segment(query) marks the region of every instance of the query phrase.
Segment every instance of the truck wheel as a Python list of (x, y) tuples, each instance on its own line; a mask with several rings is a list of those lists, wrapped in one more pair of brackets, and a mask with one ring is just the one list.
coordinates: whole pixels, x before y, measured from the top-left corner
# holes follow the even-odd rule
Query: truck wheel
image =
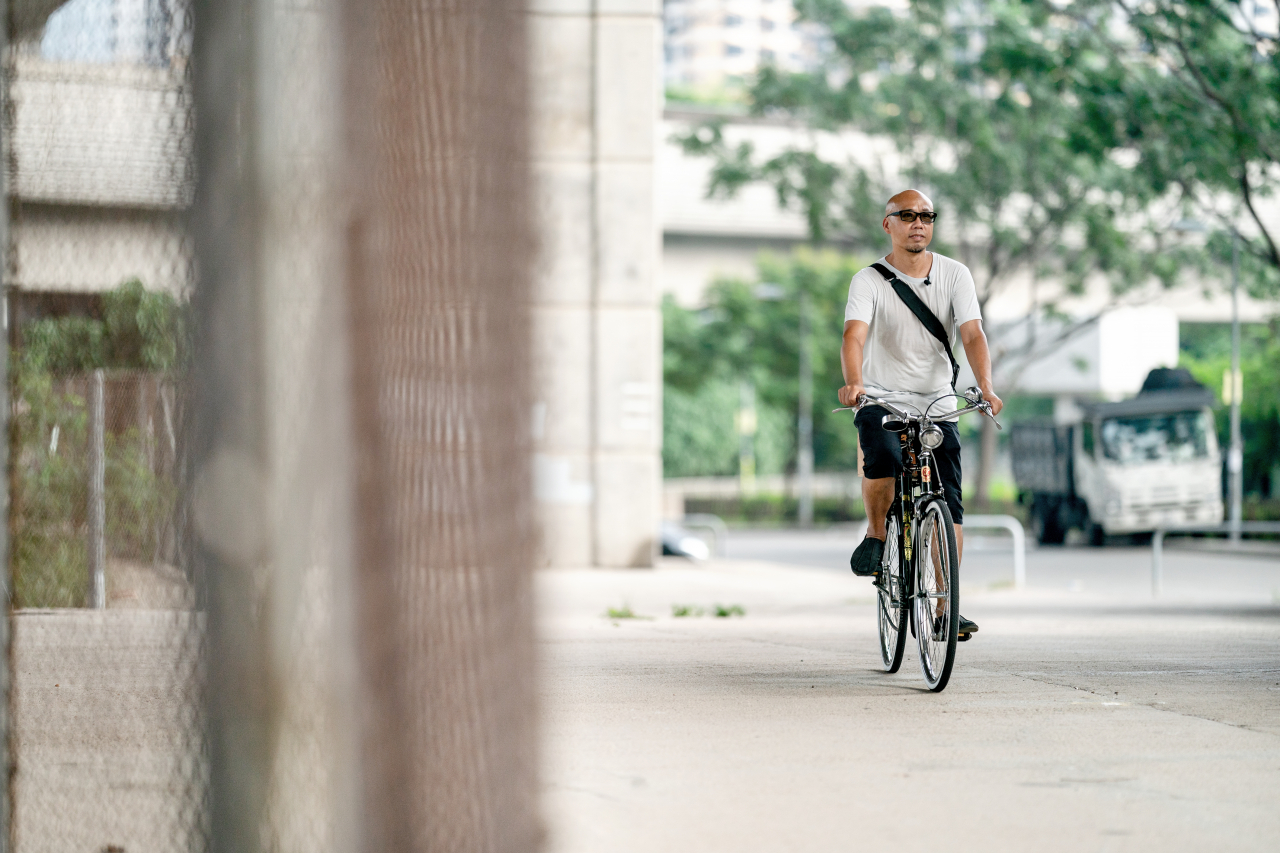
[(1090, 520), (1086, 527), (1086, 534), (1089, 546), (1100, 547), (1106, 545), (1106, 536), (1105, 529), (1100, 525)]
[(1031, 517), (1032, 531), (1038, 542), (1043, 545), (1060, 545), (1064, 542), (1066, 532), (1061, 523), (1059, 508), (1056, 504), (1048, 505), (1037, 503), (1032, 508)]

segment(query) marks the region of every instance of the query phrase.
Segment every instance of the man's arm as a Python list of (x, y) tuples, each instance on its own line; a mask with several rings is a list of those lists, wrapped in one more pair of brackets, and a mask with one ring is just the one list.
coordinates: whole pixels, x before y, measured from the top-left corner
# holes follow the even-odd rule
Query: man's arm
[[(1003, 402), (994, 392), (992, 382), (991, 362), (987, 340), (979, 319), (974, 319), (960, 325), (960, 335), (969, 364), (972, 369), (983, 396), (991, 405), (993, 415), (998, 415), (1003, 407)], [(849, 332), (846, 326), (846, 340)]]
[(838, 396), (842, 406), (853, 406), (864, 391), (862, 372), (864, 346), (869, 330), (869, 324), (859, 320), (850, 320), (845, 323), (841, 351), (841, 363), (845, 386), (839, 389)]

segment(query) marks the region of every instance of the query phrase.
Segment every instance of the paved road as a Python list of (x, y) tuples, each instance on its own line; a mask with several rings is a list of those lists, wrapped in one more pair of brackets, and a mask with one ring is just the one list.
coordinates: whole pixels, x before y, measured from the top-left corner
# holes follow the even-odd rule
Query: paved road
[[(1280, 548), (1259, 554), (1255, 551), (1230, 553), (1223, 542), (1207, 553), (1198, 547), (1210, 543), (1170, 538), (1165, 548), (1162, 600), (1271, 603), (1280, 600)], [(1073, 547), (1038, 547), (1030, 545), (1027, 576), (1028, 590), (1102, 594), (1108, 597), (1143, 598), (1151, 594), (1151, 546)], [(850, 525), (818, 531), (778, 530), (731, 531), (727, 540), (726, 556), (731, 559), (764, 561), (821, 569), (847, 576), (849, 555), (862, 539), (865, 525)], [(1000, 588), (1013, 580), (1011, 538), (1000, 533), (969, 531), (961, 576), (963, 590)], [(1262, 543), (1246, 542), (1248, 548), (1266, 547)]]
[[(545, 572), (539, 577), (544, 652), (545, 800), (551, 853), (693, 850), (702, 851), (924, 850), (953, 844), (985, 851), (1280, 849), (1280, 663), (1280, 560), (1179, 553), (1169, 557), (1168, 599), (1150, 602), (1148, 550), (1045, 549), (1030, 555), (1026, 592), (1000, 585), (1010, 574), (1007, 552), (970, 552), (963, 612), (983, 625), (978, 638), (963, 646), (953, 684), (941, 696), (926, 693), (913, 652), (897, 676), (880, 673), (869, 583), (826, 568), (825, 551), (839, 557), (856, 538), (756, 533), (729, 546), (789, 559), (789, 563), (726, 559), (699, 566), (672, 560), (654, 572)], [(747, 615), (736, 618), (674, 618), (672, 604), (711, 605), (742, 604)], [(604, 619), (605, 609), (625, 606), (647, 619)]]

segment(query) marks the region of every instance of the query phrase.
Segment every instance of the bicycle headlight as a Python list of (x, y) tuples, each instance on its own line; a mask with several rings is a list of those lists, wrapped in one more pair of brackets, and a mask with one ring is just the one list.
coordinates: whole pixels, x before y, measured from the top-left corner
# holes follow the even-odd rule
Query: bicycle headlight
[(940, 427), (935, 424), (930, 424), (921, 431), (920, 438), (921, 444), (926, 448), (932, 450), (938, 448), (944, 442), (944, 435)]

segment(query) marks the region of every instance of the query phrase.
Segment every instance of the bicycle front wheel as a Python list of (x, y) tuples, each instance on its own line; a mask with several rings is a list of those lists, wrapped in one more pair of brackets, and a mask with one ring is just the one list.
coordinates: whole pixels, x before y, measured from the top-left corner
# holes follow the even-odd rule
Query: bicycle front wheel
[(880, 647), (885, 671), (893, 674), (899, 670), (904, 654), (908, 613), (907, 604), (908, 598), (901, 544), (901, 524), (896, 510), (891, 510), (886, 523), (886, 537), (880, 577), (876, 584), (878, 592), (878, 612)]
[(926, 503), (921, 514), (914, 554), (915, 598), (914, 616), (922, 671), (930, 690), (937, 692), (945, 688), (952, 672), (956, 651), (959, 619), (958, 604), (958, 558), (954, 525), (946, 504), (939, 498)]

